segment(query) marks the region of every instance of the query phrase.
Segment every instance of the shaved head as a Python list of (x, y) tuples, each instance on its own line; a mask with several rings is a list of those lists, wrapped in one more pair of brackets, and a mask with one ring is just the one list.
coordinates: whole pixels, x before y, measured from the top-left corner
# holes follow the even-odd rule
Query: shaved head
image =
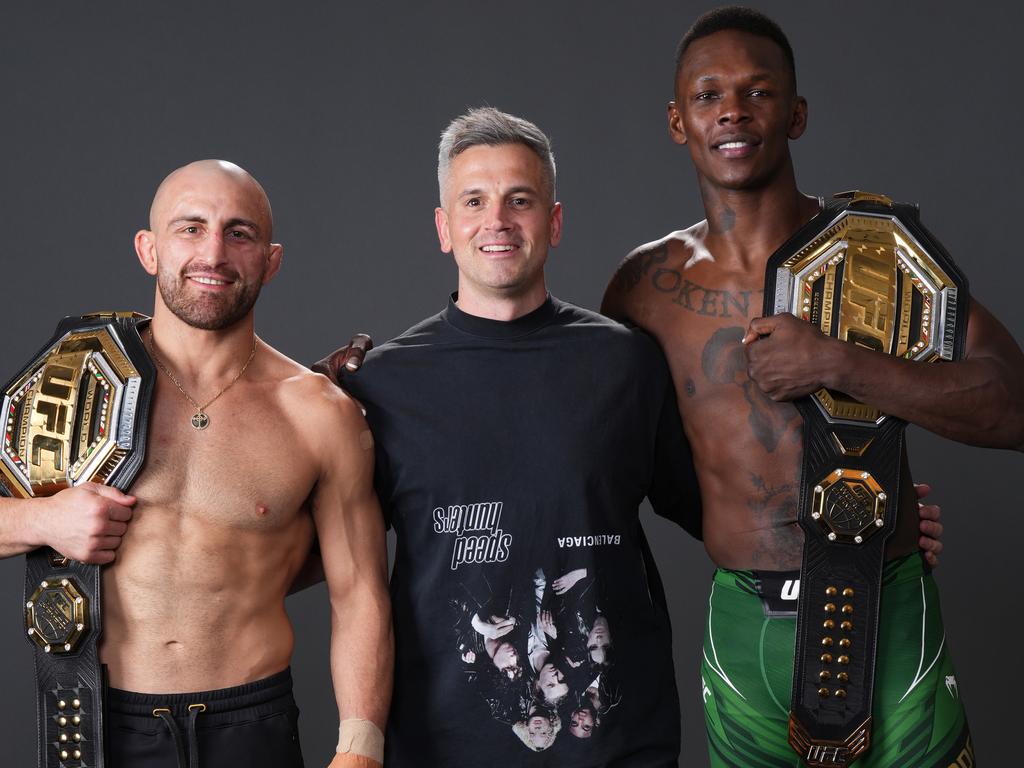
[(245, 170), (230, 162), (219, 160), (203, 160), (190, 163), (170, 173), (157, 188), (150, 210), (150, 229), (136, 233), (136, 252), (146, 271), (157, 278), (158, 301), (185, 323), (197, 328), (215, 330), (231, 326), (249, 315), (263, 285), (277, 274), (283, 253), (282, 245), (271, 242), (273, 224), (270, 203), (262, 186)]
[(209, 186), (211, 181), (227, 182), (242, 189), (260, 215), (257, 223), (261, 237), (268, 242), (272, 239), (273, 220), (271, 206), (266, 192), (256, 179), (241, 167), (228, 161), (213, 159), (192, 162), (173, 171), (161, 182), (155, 194), (150, 208), (149, 225), (151, 230), (155, 232), (166, 222), (174, 206), (192, 190)]

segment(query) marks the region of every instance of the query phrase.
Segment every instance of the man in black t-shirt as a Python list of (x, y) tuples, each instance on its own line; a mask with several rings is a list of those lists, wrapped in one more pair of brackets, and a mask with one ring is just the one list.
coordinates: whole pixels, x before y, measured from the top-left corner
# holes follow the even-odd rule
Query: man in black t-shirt
[(535, 125), (493, 109), (478, 109), (455, 120), (443, 134), (439, 155), (440, 205), (435, 216), (441, 249), (453, 254), (459, 273), (458, 289), (444, 310), (369, 354), (370, 364), (344, 384), (364, 404), (377, 446), (377, 488), (398, 540), (392, 587), (396, 633), (396, 683), (384, 757), (388, 768), (512, 766), (675, 768), (679, 752), (679, 712), (665, 597), (638, 518), (638, 506), (648, 496), (657, 512), (699, 532), (699, 496), (665, 361), (652, 339), (596, 314), (559, 301), (545, 291), (544, 265), (549, 247), (559, 244), (562, 208), (555, 200), (555, 167), (548, 140)]

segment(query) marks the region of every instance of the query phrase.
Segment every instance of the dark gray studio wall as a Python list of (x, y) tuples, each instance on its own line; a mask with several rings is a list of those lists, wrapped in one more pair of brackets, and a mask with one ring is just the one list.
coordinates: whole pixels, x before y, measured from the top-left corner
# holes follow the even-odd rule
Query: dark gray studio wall
[[(311, 361), (359, 328), (384, 339), (439, 308), (455, 279), (449, 259), (437, 251), (432, 224), (436, 136), (448, 119), (467, 106), (487, 103), (531, 117), (554, 137), (567, 234), (549, 263), (550, 288), (565, 298), (596, 307), (609, 272), (630, 247), (702, 218), (686, 153), (670, 143), (663, 125), (674, 45), (702, 3), (552, 3), (464, 3), (362, 5), (335, 3), (23, 3), (7, 6), (0, 24), (2, 270), (0, 274), (0, 378), (5, 379), (47, 338), (59, 316), (100, 308), (150, 308), (153, 289), (130, 248), (132, 233), (144, 224), (152, 189), (167, 171), (194, 158), (224, 156), (250, 169), (269, 190), (286, 256), (283, 274), (264, 292), (257, 315), (261, 336), (299, 360)], [(810, 100), (810, 129), (794, 148), (801, 185), (809, 193), (861, 187), (920, 202), (925, 221), (967, 269), (975, 296), (996, 313), (1019, 340), (1024, 323), (1018, 241), (1021, 109), (1017, 35), (1024, 13), (995, 4), (777, 2), (756, 4), (780, 20), (796, 50), (801, 91)], [(931, 481), (944, 508), (947, 548), (940, 573), (949, 637), (983, 765), (1009, 765), (1016, 708), (1003, 705), (1024, 669), (1007, 629), (1020, 593), (1010, 574), (1024, 530), (1014, 485), (1024, 465), (1017, 454), (960, 447), (913, 429), (910, 438), (914, 476)], [(699, 546), (658, 520), (647, 520), (673, 609), (686, 766), (705, 764), (697, 660), (710, 566)], [(21, 558), (0, 563), (1, 766), (30, 766), (34, 731), (30, 653), (20, 625)], [(328, 675), (326, 594), (321, 586), (289, 601), (298, 636), (295, 665), (308, 765), (325, 764), (335, 740), (336, 718)]]

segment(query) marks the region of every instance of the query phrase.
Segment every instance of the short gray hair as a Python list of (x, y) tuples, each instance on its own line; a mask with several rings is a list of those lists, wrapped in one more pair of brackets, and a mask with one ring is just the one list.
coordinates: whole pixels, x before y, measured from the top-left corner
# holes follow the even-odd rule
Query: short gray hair
[(510, 144), (521, 144), (529, 148), (538, 156), (542, 163), (545, 192), (549, 193), (551, 202), (555, 200), (556, 167), (550, 140), (534, 123), (491, 107), (482, 107), (472, 109), (452, 121), (441, 135), (438, 157), (438, 181), (442, 207), (444, 203), (444, 190), (453, 159), (473, 146), (498, 146)]

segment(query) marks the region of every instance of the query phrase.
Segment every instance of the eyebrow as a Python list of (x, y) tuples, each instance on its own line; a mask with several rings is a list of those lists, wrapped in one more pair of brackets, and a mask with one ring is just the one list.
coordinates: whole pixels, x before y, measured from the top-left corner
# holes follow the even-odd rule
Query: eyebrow
[[(538, 190), (529, 185), (517, 185), (505, 191), (505, 196), (524, 193), (539, 194)], [(483, 193), (483, 188), (470, 188), (462, 191), (458, 196), (458, 200), (465, 197), (479, 195)]]
[[(760, 72), (751, 75), (746, 78), (746, 82), (753, 82), (761, 80), (770, 80), (774, 79), (772, 73), (768, 72)], [(713, 74), (705, 75), (698, 77), (696, 81), (702, 83), (704, 82), (717, 80), (722, 76)]]
[[(177, 217), (169, 222), (172, 226), (180, 223), (193, 222), (203, 224), (209, 224), (207, 217), (197, 214), (186, 214)], [(259, 226), (253, 221), (239, 217), (228, 220), (225, 224), (225, 229), (240, 226), (244, 226), (253, 229), (257, 234), (260, 231)]]

